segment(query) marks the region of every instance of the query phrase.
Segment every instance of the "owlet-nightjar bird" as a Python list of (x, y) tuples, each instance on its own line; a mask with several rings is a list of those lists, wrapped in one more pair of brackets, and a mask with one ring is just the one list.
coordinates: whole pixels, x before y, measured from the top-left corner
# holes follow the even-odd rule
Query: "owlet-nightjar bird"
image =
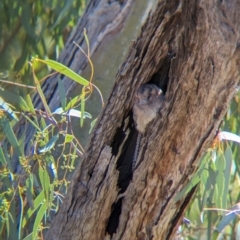
[(133, 108), (133, 117), (136, 129), (139, 131), (136, 145), (135, 150), (132, 167), (132, 170), (136, 169), (135, 168), (138, 155), (141, 138), (144, 133), (147, 126), (157, 115), (162, 105), (164, 97), (161, 89), (159, 88), (154, 84), (144, 84), (139, 87), (139, 88), (135, 96)]

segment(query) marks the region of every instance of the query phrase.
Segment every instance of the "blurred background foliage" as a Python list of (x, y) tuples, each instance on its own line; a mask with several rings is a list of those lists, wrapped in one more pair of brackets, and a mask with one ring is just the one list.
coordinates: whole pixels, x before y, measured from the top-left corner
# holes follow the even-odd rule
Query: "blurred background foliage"
[(214, 141), (202, 159), (198, 172), (185, 188), (179, 195), (179, 199), (182, 197), (181, 194), (185, 194), (195, 186), (197, 186), (196, 193), (186, 212), (185, 216), (190, 222), (182, 224), (179, 229), (179, 238), (182, 239), (196, 240), (200, 239), (204, 240), (227, 239), (240, 239), (240, 202), (240, 129), (240, 110), (239, 106), (240, 96), (236, 91), (237, 95), (233, 99)]
[[(31, 71), (30, 66), (26, 63), (34, 56), (38, 55), (42, 59), (46, 58), (57, 59), (60, 51), (63, 49), (65, 41), (66, 41), (72, 29), (76, 24), (85, 7), (85, 0), (67, 0), (63, 1), (51, 0), (1, 0), (0, 3), (0, 78), (18, 82), (30, 83), (29, 77)], [(36, 69), (37, 72), (41, 71), (43, 69)], [(46, 72), (42, 71), (43, 76)]]
[[(32, 57), (37, 55), (43, 59), (57, 59), (59, 54), (63, 48), (66, 40), (72, 29), (76, 24), (85, 6), (85, 0), (68, 0), (63, 1), (51, 0), (37, 0), (33, 1), (27, 0), (0, 0), (0, 79), (3, 79), (28, 84), (32, 84), (32, 77), (31, 68), (27, 63)], [(186, 220), (179, 228), (178, 234), (180, 239), (187, 239), (191, 240), (204, 239), (240, 239), (240, 226), (239, 221), (240, 205), (238, 204), (240, 200), (240, 149), (239, 145), (240, 141), (236, 141), (220, 140), (217, 136), (215, 141), (203, 158), (200, 168), (194, 179), (189, 179), (190, 183), (178, 197), (180, 198), (195, 186), (197, 186), (196, 193), (185, 215), (189, 222)], [(22, 192), (27, 195), (27, 198), (41, 196), (40, 204), (34, 207), (35, 211), (43, 215), (46, 213), (46, 197), (40, 194), (28, 194), (29, 188), (32, 192), (34, 186), (27, 186), (21, 193), (12, 196), (9, 191), (14, 184), (14, 177), (9, 178), (14, 175), (13, 170), (4, 168), (8, 165), (3, 162), (0, 166), (1, 173), (0, 184), (1, 188), (0, 195), (0, 211), (7, 215), (0, 215), (0, 232), (5, 234), (23, 234), (20, 236), (28, 236), (16, 230), (22, 226), (16, 226), (21, 222), (18, 217), (12, 216), (13, 219), (18, 219), (18, 222), (14, 222), (7, 218), (8, 213), (14, 213), (18, 203), (14, 204), (13, 198), (15, 197), (17, 203), (19, 196), (23, 196)], [(231, 133), (235, 133), (237, 138), (240, 134), (240, 123), (239, 94), (234, 98), (225, 118), (220, 127), (220, 131), (225, 131)], [(38, 75), (40, 79), (48, 74), (47, 70), (42, 64), (36, 66), (35, 71)], [(39, 221), (35, 228), (40, 232), (41, 224)], [(50, 186), (48, 179), (47, 184), (43, 182), (39, 188), (43, 189), (43, 185)], [(38, 178), (43, 174), (47, 174), (43, 167)], [(44, 143), (45, 144), (51, 143), (47, 136)], [(0, 158), (3, 159), (4, 152), (0, 150)], [(6, 162), (8, 161), (9, 156), (5, 154)], [(54, 189), (48, 189), (52, 195)], [(7, 221), (10, 225), (7, 227), (4, 225)], [(39, 205), (45, 209), (38, 209)], [(39, 192), (38, 188), (33, 191)], [(33, 180), (29, 180), (32, 185)], [(27, 213), (25, 209), (22, 213)], [(9, 196), (5, 197), (7, 193)]]
[[(0, 239), (32, 239), (43, 238), (42, 234), (51, 219), (51, 213), (56, 212), (63, 197), (58, 191), (64, 192), (68, 183), (67, 173), (71, 172), (76, 158), (76, 154), (79, 143), (75, 140), (76, 145), (72, 145), (75, 139), (73, 135), (67, 133), (69, 117), (59, 116), (57, 121), (63, 128), (59, 128), (54, 125), (51, 131), (45, 117), (40, 116), (38, 121), (39, 112), (35, 111), (26, 88), (19, 87), (0, 82), (0, 106), (0, 183)], [(85, 0), (66, 0), (62, 1), (52, 0), (0, 0), (0, 80), (33, 85), (32, 67), (27, 63), (35, 56), (44, 59), (57, 59), (70, 33), (82, 14), (85, 7)], [(24, 145), (24, 135), (19, 139), (14, 135), (13, 128), (18, 121), (12, 109), (26, 111), (25, 118), (31, 115), (29, 119), (37, 128), (32, 154), (25, 156), (22, 150)], [(50, 73), (44, 64), (34, 64), (34, 71), (39, 79)], [(11, 162), (17, 146), (18, 155), (22, 169), (20, 173), (16, 173), (16, 169), (13, 170)], [(62, 163), (50, 152), (55, 145), (59, 135), (63, 137), (58, 141), (59, 147), (64, 159)], [(6, 102), (7, 96), (15, 100), (27, 101), (28, 110), (19, 108), (17, 103), (12, 106)], [(54, 167), (55, 163), (65, 174), (60, 177)], [(3, 143), (3, 135), (8, 139), (10, 146)], [(63, 95), (61, 99), (65, 97), (65, 91), (62, 86)], [(6, 88), (11, 91), (13, 95), (6, 91)], [(57, 127), (56, 135), (52, 134)], [(35, 144), (39, 144), (35, 152)]]

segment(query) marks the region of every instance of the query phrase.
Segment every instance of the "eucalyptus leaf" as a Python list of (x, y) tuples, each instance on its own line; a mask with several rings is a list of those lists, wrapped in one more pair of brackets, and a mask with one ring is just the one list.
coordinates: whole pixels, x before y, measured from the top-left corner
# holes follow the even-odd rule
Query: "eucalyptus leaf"
[(38, 209), (37, 215), (34, 222), (33, 231), (32, 235), (33, 239), (37, 239), (37, 237), (38, 229), (43, 218), (44, 214), (46, 214), (47, 206), (47, 201), (44, 201), (42, 205), (39, 210)]
[(227, 201), (229, 188), (231, 176), (232, 163), (233, 163), (232, 151), (229, 145), (228, 145), (225, 151), (225, 158), (226, 160), (224, 172), (224, 180), (225, 178), (224, 184), (223, 201), (223, 209), (226, 209), (227, 207)]
[(91, 122), (90, 126), (89, 135), (91, 133), (96, 123), (97, 119), (98, 118), (95, 119)]
[(86, 95), (82, 94), (81, 99), (81, 113), (80, 124), (81, 128), (83, 125), (84, 117), (83, 117), (85, 110), (85, 96)]
[[(81, 115), (81, 111), (75, 109), (71, 109), (67, 111), (64, 111), (63, 108), (57, 108), (53, 113), (53, 114), (64, 115), (64, 116), (67, 115), (69, 116), (81, 118), (82, 114)], [(90, 113), (86, 112), (84, 112), (83, 117), (84, 119), (87, 118), (91, 119), (92, 117)]]
[(44, 60), (36, 58), (36, 59), (34, 60), (39, 61), (47, 65), (54, 70), (66, 76), (80, 84), (84, 86), (88, 86), (89, 85), (89, 81), (79, 75), (66, 66), (56, 61), (50, 60)]
[(58, 134), (54, 136), (53, 136), (45, 146), (38, 151), (40, 153), (44, 153), (50, 151), (55, 145), (59, 137), (59, 134)]
[(9, 122), (6, 118), (7, 117), (2, 117), (0, 120), (0, 125), (2, 128), (2, 130), (6, 136), (8, 140), (13, 147), (17, 154), (17, 155), (21, 156), (22, 154), (21, 149), (18, 142), (16, 137), (11, 126)]
[(23, 215), (24, 205), (21, 193), (19, 188), (18, 187), (19, 197), (19, 210), (18, 208), (19, 212), (19, 218), (18, 227), (19, 225), (18, 230), (18, 239), (20, 240), (21, 238), (21, 234), (23, 229), (22, 227), (22, 223)]
[(40, 193), (35, 199), (33, 203), (33, 208), (29, 208), (26, 214), (24, 215), (22, 223), (22, 227), (24, 228), (27, 222), (33, 214), (45, 200), (44, 196), (44, 192), (43, 189)]
[(240, 205), (239, 203), (237, 204), (231, 208), (231, 209), (226, 215), (222, 217), (222, 219), (217, 227), (217, 231), (220, 232), (228, 225), (238, 216), (239, 216), (240, 212)]
[(28, 203), (32, 209), (34, 208), (33, 203), (34, 199), (33, 184), (33, 175), (31, 174), (29, 174), (28, 178), (26, 180), (26, 195)]
[(9, 105), (0, 97), (0, 107), (1, 107), (13, 118), (17, 121), (18, 121), (18, 118)]
[(33, 240), (33, 233), (30, 233), (30, 234), (26, 236), (23, 240)]
[(216, 207), (219, 208), (223, 208), (223, 201), (224, 195), (223, 197), (225, 181), (224, 174), (226, 163), (225, 163), (226, 161), (224, 155), (221, 154), (218, 158), (215, 165), (216, 165), (217, 173), (216, 179), (216, 183), (218, 191), (218, 195), (216, 199)]
[(44, 168), (40, 166), (39, 169), (39, 176), (42, 188), (43, 188), (44, 192), (45, 199), (48, 204), (49, 201), (49, 192), (50, 182), (50, 178), (48, 173), (46, 169), (47, 168)]
[(14, 106), (14, 107), (18, 107), (23, 111), (29, 111), (29, 108), (27, 104), (23, 98), (22, 97), (7, 90), (2, 88), (0, 88), (0, 92), (1, 98), (5, 100), (8, 103)]
[(4, 153), (1, 147), (0, 148), (0, 161), (3, 167), (4, 165), (4, 168), (7, 164), (7, 161), (5, 157)]
[(65, 110), (66, 106), (66, 100), (67, 102), (66, 97), (66, 91), (63, 83), (61, 79), (59, 77), (57, 78), (58, 82), (58, 87), (60, 98), (62, 109)]

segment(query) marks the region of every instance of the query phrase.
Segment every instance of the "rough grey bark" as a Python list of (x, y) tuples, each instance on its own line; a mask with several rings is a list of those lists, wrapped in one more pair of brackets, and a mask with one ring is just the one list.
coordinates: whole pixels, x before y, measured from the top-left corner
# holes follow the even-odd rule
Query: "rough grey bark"
[[(88, 146), (82, 163), (76, 171), (67, 196), (48, 232), (48, 239), (172, 239), (189, 200), (192, 195), (175, 203), (174, 197), (187, 183), (196, 171), (202, 153), (210, 146), (229, 103), (236, 91), (239, 80), (240, 40), (239, 36), (240, 20), (240, 0), (218, 1), (199, 0), (195, 1), (185, 0), (179, 1), (171, 0), (165, 1), (161, 0), (146, 22), (138, 39), (133, 43), (128, 56), (117, 74), (114, 86), (106, 106), (99, 119)], [(133, 173), (132, 181), (126, 168), (127, 163), (131, 162), (134, 131), (131, 111), (134, 94), (139, 85), (147, 82), (152, 82), (163, 88), (165, 95), (165, 105), (159, 116), (149, 125), (141, 142), (140, 163)], [(117, 217), (113, 216), (113, 210), (120, 198), (120, 213), (118, 222)], [(123, 187), (120, 180), (127, 178), (129, 182)], [(113, 227), (111, 221), (116, 223)]]

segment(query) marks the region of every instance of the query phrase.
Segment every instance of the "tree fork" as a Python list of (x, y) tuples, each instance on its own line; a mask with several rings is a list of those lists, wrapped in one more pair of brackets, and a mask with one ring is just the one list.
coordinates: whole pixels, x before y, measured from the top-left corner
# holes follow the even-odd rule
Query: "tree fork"
[[(177, 1), (160, 1), (155, 11), (151, 13), (143, 27), (140, 35), (130, 48), (128, 57), (118, 72), (109, 100), (99, 119), (85, 153), (84, 159), (75, 173), (66, 198), (51, 226), (47, 235), (49, 239), (172, 239), (175, 234), (177, 227), (194, 191), (190, 192), (187, 197), (176, 202), (173, 197), (187, 184), (196, 171), (201, 157), (213, 140), (229, 104), (235, 93), (239, 82), (239, 60), (240, 1), (236, 0), (228, 1), (211, 1), (205, 0), (193, 1), (187, 0)], [(162, 88), (165, 95), (164, 108), (159, 116), (150, 123), (142, 139), (139, 154), (140, 163), (133, 173), (129, 172), (133, 155), (136, 138), (136, 132), (133, 126), (132, 113), (133, 96), (140, 85), (149, 82), (153, 83)], [(108, 232), (109, 219), (118, 200), (121, 199), (120, 207), (117, 218), (112, 217), (111, 221), (116, 223), (112, 232)]]

